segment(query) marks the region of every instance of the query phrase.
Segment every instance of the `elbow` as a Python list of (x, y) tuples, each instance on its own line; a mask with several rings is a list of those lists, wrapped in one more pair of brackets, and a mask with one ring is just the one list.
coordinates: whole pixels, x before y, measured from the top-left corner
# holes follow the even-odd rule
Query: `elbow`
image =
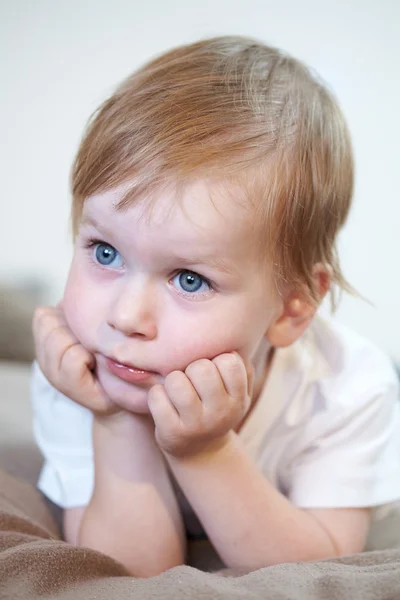
[(149, 578), (160, 574), (174, 567), (184, 564), (185, 555), (183, 546), (176, 540), (170, 540), (168, 544), (157, 544), (156, 539), (154, 544), (147, 545), (146, 548), (141, 542), (126, 544), (119, 544), (115, 538), (111, 537), (81, 535), (79, 540), (78, 545), (93, 549), (106, 555), (124, 566), (129, 575), (139, 578)]
[(131, 531), (120, 524), (117, 528), (114, 521), (104, 523), (104, 519), (93, 507), (89, 507), (93, 510), (87, 510), (80, 524), (79, 533), (76, 545), (92, 549), (102, 553), (123, 565), (129, 574), (135, 577), (146, 578), (158, 575), (172, 568), (184, 564), (185, 554), (185, 539), (175, 530), (158, 535), (157, 529), (151, 532)]
[(343, 551), (343, 552), (336, 547), (327, 544), (322, 546), (314, 545), (304, 545), (300, 548), (288, 550), (287, 547), (285, 551), (274, 552), (270, 549), (261, 548), (258, 552), (254, 552), (244, 550), (238, 553), (221, 556), (224, 563), (228, 568), (250, 572), (258, 570), (262, 568), (285, 563), (293, 563), (308, 562), (336, 558), (350, 553)]
[(92, 549), (105, 555), (124, 566), (128, 575), (138, 578), (148, 578), (159, 575), (168, 570), (177, 566), (184, 564), (184, 554), (180, 552), (171, 552), (158, 557), (157, 555), (149, 557), (141, 555), (122, 553), (116, 548), (108, 548), (103, 545), (94, 543), (83, 543), (80, 541), (78, 546)]
[(168, 570), (181, 565), (186, 561), (183, 553), (171, 553), (158, 557), (154, 557), (150, 560), (146, 560), (140, 563), (136, 561), (132, 565), (131, 561), (124, 561), (124, 565), (131, 576), (142, 578), (150, 578), (161, 574)]
[(165, 538), (163, 541), (154, 539), (155, 543), (144, 548), (142, 544), (138, 543), (138, 552), (135, 551), (135, 546), (131, 546), (131, 551), (123, 556), (112, 556), (117, 560), (122, 563), (132, 576), (142, 578), (150, 578), (161, 574), (175, 567), (185, 564), (186, 558), (186, 544), (184, 539), (174, 536)]

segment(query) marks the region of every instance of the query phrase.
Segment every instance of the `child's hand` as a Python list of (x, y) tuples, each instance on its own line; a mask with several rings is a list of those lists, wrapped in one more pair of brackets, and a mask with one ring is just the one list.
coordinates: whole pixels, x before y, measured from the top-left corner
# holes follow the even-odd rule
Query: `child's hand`
[(41, 307), (36, 310), (33, 321), (33, 331), (35, 343), (37, 360), (44, 375), (53, 386), (69, 398), (97, 413), (107, 414), (115, 412), (120, 409), (107, 398), (94, 373), (95, 363), (95, 357), (84, 348), (73, 334), (67, 324), (61, 305), (55, 307)]
[(174, 371), (167, 376), (163, 385), (156, 385), (149, 391), (148, 404), (155, 423), (155, 435), (160, 448), (167, 453), (175, 456), (190, 455), (209, 449), (222, 442), (227, 433), (238, 425), (250, 407), (252, 389), (253, 369), (246, 366), (239, 354), (234, 352), (220, 355), (212, 360), (200, 359), (190, 364), (184, 372)]

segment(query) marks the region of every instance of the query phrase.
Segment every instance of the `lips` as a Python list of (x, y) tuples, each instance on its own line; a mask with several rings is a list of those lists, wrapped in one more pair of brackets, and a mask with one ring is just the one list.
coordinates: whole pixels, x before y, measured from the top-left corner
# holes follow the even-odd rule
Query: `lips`
[(133, 366), (120, 363), (110, 358), (106, 357), (106, 365), (110, 372), (121, 379), (130, 383), (148, 382), (155, 377), (157, 373), (151, 371), (147, 371)]

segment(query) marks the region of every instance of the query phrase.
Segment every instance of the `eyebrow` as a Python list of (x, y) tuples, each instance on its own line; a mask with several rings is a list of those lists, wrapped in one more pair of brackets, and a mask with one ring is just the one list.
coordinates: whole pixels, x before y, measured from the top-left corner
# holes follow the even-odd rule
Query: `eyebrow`
[[(183, 257), (176, 254), (171, 254), (168, 258), (172, 261), (187, 267), (200, 265), (204, 266), (208, 266), (232, 276), (235, 272), (223, 259), (217, 257), (207, 256), (202, 257), (202, 256)], [(110, 230), (101, 226), (99, 222), (91, 215), (87, 214), (82, 218), (81, 227), (89, 226), (93, 227), (106, 236), (111, 238), (113, 237)]]
[(100, 230), (102, 230), (102, 228), (98, 222), (93, 216), (89, 215), (85, 215), (82, 219), (81, 222), (81, 226), (92, 226), (97, 229)]
[(90, 214), (86, 214), (81, 220), (80, 227), (92, 227), (98, 231), (102, 236), (112, 239), (114, 238), (112, 231), (106, 226), (104, 226)]
[(234, 274), (234, 270), (222, 259), (215, 257), (207, 256), (203, 257), (199, 256), (188, 257), (184, 257), (173, 255), (171, 258), (178, 263), (183, 266), (187, 266), (187, 267), (200, 265), (203, 266), (208, 266), (217, 270), (225, 273), (230, 275)]

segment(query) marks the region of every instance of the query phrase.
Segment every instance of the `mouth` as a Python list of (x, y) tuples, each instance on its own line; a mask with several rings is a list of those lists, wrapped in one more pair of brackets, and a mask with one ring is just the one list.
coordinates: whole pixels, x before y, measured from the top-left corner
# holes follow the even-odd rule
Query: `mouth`
[(151, 371), (147, 371), (131, 365), (120, 363), (111, 358), (105, 357), (107, 367), (110, 372), (121, 379), (130, 383), (134, 383), (145, 382), (149, 381), (157, 376), (157, 373)]

